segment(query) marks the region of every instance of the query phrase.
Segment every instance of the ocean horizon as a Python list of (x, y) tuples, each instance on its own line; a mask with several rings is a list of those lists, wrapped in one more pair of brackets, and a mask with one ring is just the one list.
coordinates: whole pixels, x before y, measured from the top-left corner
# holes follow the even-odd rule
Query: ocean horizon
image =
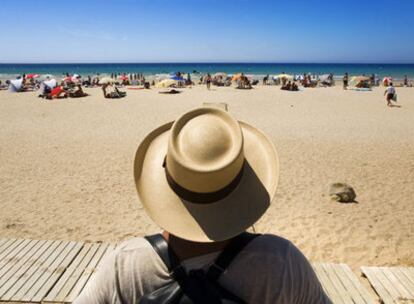
[(45, 74), (50, 74), (56, 77), (60, 77), (67, 73), (72, 74), (79, 74), (83, 76), (107, 75), (113, 73), (140, 73), (147, 76), (161, 74), (169, 74), (179, 71), (184, 73), (197, 74), (224, 72), (230, 74), (242, 72), (260, 77), (267, 74), (272, 75), (283, 73), (294, 74), (301, 74), (305, 73), (318, 74), (324, 74), (331, 73), (338, 77), (342, 76), (346, 72), (352, 75), (369, 75), (374, 74), (380, 77), (388, 76), (400, 79), (406, 75), (411, 78), (414, 78), (414, 64), (376, 63), (279, 63), (275, 62), (263, 63), (223, 63), (225, 62), (211, 63), (204, 62), (196, 63), (165, 63), (0, 63), (0, 79), (12, 79), (20, 75), (32, 73)]

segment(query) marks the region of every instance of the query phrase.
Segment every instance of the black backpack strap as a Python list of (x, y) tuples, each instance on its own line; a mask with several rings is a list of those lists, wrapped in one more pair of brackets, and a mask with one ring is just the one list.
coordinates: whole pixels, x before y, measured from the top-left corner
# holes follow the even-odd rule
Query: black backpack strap
[(167, 242), (161, 234), (154, 234), (156, 235), (145, 236), (145, 238), (152, 246), (156, 252), (167, 267), (169, 271), (172, 275), (177, 281), (182, 281), (186, 275), (185, 271), (181, 265), (180, 265), (178, 257), (176, 255), (170, 247)]
[(152, 246), (167, 267), (170, 272), (178, 265), (178, 259), (175, 254), (169, 247), (168, 243), (167, 242), (161, 234), (153, 234), (155, 235), (145, 236), (145, 238)]
[(216, 281), (220, 276), (227, 268), (233, 260), (243, 249), (246, 245), (256, 237), (261, 234), (253, 234), (245, 232), (232, 239), (228, 245), (224, 249), (214, 262), (209, 268), (207, 272), (207, 275), (210, 280)]

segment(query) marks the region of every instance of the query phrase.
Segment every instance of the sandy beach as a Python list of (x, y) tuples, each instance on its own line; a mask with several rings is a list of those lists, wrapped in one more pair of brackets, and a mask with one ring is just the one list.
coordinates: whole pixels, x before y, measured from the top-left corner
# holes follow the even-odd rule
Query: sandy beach
[[(157, 231), (156, 227), (146, 215), (137, 198), (133, 177), (133, 161), (137, 146), (147, 133), (159, 125), (174, 119), (181, 113), (205, 102), (225, 102), (237, 118), (260, 128), (268, 134), (278, 149), (281, 164), (280, 181), (276, 198), (266, 214), (255, 227), (258, 232), (278, 234), (289, 239), (299, 247), (311, 261), (344, 262), (355, 268), (364, 265), (403, 265), (414, 266), (414, 103), (414, 88), (397, 88), (400, 108), (388, 108), (383, 97), (383, 88), (374, 88), (371, 92), (344, 91), (341, 87), (308, 89), (297, 92), (282, 91), (277, 87), (258, 86), (251, 90), (237, 90), (233, 88), (214, 88), (208, 92), (204, 86), (197, 86), (176, 95), (161, 95), (156, 89), (133, 91), (127, 90), (128, 97), (118, 100), (105, 100), (100, 89), (84, 89), (90, 96), (81, 99), (45, 100), (38, 98), (36, 92), (10, 94), (4, 91), (0, 92), (0, 238), (60, 239), (115, 242)], [(357, 194), (357, 203), (343, 204), (331, 201), (328, 194), (329, 185), (335, 182), (345, 182), (353, 186)]]

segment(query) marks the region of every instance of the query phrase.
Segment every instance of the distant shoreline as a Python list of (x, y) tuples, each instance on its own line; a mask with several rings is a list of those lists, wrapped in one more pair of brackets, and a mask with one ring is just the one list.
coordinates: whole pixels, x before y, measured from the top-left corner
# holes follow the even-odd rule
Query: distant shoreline
[(414, 64), (390, 63), (271, 63), (237, 63), (233, 62), (227, 63), (223, 62), (213, 63), (204, 62), (196, 63), (187, 62), (189, 63), (0, 63), (0, 79), (12, 79), (19, 75), (32, 73), (43, 74), (50, 74), (58, 78), (67, 73), (72, 74), (79, 74), (83, 76), (109, 75), (113, 73), (121, 74), (138, 73), (145, 75), (147, 77), (159, 74), (169, 74), (179, 71), (186, 74), (189, 73), (193, 75), (211, 73), (224, 72), (228, 74), (232, 74), (243, 72), (248, 75), (253, 75), (257, 78), (261, 78), (268, 74), (273, 75), (282, 73), (286, 73), (295, 75), (300, 74), (307, 73), (319, 75), (332, 73), (339, 79), (346, 71), (351, 75), (369, 75), (374, 74), (379, 77), (390, 76), (397, 79), (401, 79), (406, 75), (410, 78), (414, 78)]

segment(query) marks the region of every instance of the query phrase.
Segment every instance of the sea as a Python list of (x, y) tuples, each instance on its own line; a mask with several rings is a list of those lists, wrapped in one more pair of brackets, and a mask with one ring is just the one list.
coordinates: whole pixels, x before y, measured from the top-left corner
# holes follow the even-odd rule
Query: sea
[(379, 64), (325, 63), (65, 63), (43, 64), (28, 64), (8, 63), (6, 64), (0, 64), (0, 79), (14, 79), (20, 75), (34, 73), (42, 75), (48, 74), (58, 78), (66, 74), (78, 74), (82, 76), (105, 76), (113, 73), (122, 74), (139, 73), (149, 77), (162, 74), (170, 74), (178, 72), (189, 73), (193, 75), (211, 73), (223, 72), (229, 74), (233, 74), (242, 72), (255, 78), (259, 78), (268, 75), (276, 75), (281, 73), (285, 73), (295, 75), (307, 73), (315, 75), (327, 74), (332, 73), (336, 78), (340, 78), (346, 71), (351, 75), (369, 75), (374, 74), (380, 77), (388, 76), (397, 79), (402, 79), (406, 75), (413, 80), (414, 76), (414, 64)]

